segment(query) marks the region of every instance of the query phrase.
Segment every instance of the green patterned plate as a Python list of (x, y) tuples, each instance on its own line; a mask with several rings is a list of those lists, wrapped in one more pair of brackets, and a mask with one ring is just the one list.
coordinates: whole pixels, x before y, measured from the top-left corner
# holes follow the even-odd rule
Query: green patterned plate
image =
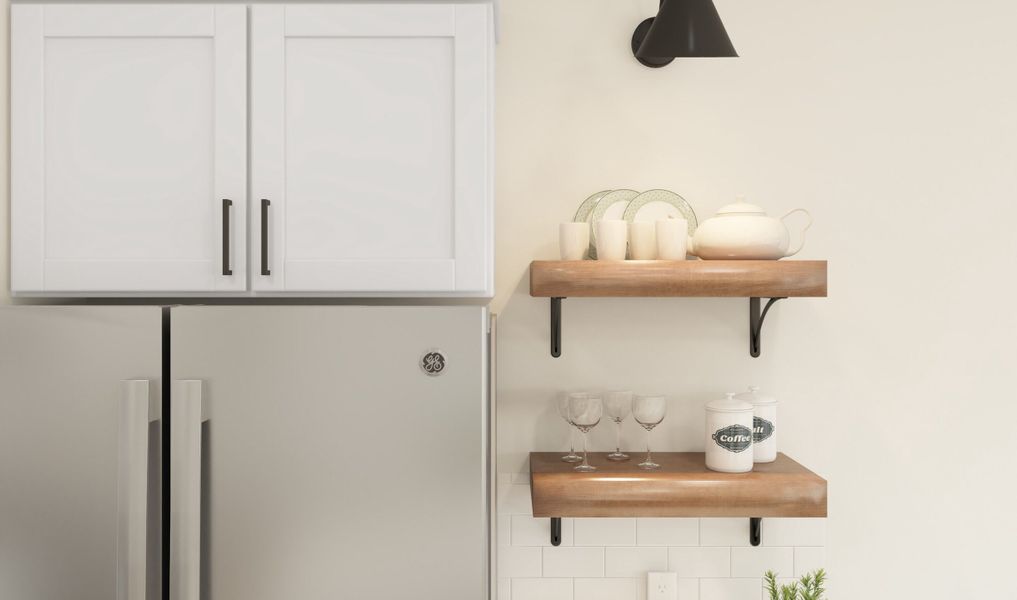
[(693, 234), (698, 226), (698, 222), (695, 212), (687, 201), (679, 195), (667, 190), (658, 189), (643, 192), (629, 202), (624, 212), (623, 218), (627, 221), (653, 222), (671, 217), (687, 219), (689, 236)]
[(590, 227), (590, 243), (588, 251), (588, 256), (592, 259), (596, 259), (596, 248), (594, 242), (594, 237), (592, 221), (595, 209), (602, 198), (613, 190), (605, 190), (596, 193), (587, 198), (580, 206), (572, 222), (587, 222)]

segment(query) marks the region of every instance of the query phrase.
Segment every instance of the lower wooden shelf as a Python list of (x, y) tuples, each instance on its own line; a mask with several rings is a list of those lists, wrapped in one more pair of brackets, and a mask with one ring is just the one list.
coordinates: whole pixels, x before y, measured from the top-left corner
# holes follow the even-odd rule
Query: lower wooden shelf
[(827, 481), (782, 453), (774, 463), (757, 464), (752, 472), (743, 474), (728, 474), (711, 471), (705, 467), (705, 453), (653, 453), (654, 459), (663, 467), (657, 471), (644, 471), (637, 467), (642, 454), (631, 451), (632, 460), (620, 463), (608, 461), (605, 453), (590, 453), (590, 463), (599, 470), (589, 473), (575, 472), (572, 465), (561, 461), (561, 453), (530, 453), (531, 502), (534, 517), (746, 517), (825, 517), (827, 513)]

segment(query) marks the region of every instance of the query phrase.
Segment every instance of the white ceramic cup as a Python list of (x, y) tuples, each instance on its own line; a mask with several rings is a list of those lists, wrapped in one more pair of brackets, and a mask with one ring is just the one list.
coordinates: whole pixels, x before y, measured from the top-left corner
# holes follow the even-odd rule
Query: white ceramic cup
[(658, 257), (662, 260), (685, 260), (687, 254), (688, 226), (687, 219), (661, 219), (656, 222), (656, 240)]
[(615, 261), (625, 260), (627, 243), (627, 222), (623, 220), (604, 219), (596, 222), (596, 244), (598, 260)]
[(561, 260), (571, 261), (582, 260), (585, 258), (589, 247), (589, 239), (590, 231), (589, 224), (585, 222), (569, 222), (559, 224), (559, 241)]
[(654, 222), (631, 222), (629, 225), (629, 258), (636, 260), (652, 260), (657, 258), (656, 228)]

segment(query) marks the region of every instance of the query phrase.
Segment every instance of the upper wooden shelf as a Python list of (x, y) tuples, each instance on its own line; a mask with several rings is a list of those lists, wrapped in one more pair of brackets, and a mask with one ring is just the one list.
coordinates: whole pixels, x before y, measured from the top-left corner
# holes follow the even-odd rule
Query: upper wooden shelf
[(566, 298), (571, 297), (822, 297), (827, 296), (827, 261), (711, 261), (701, 260), (679, 261), (587, 261), (532, 261), (530, 268), (530, 295), (536, 297)]
[(654, 453), (654, 459), (663, 467), (657, 471), (644, 471), (637, 467), (639, 453), (633, 453), (630, 461), (619, 463), (608, 461), (605, 453), (590, 453), (590, 463), (599, 470), (589, 473), (575, 472), (572, 465), (561, 461), (562, 453), (530, 453), (532, 508), (534, 517), (811, 517), (825, 517), (827, 513), (827, 481), (781, 453), (774, 463), (756, 464), (753, 472), (742, 474), (726, 474), (706, 469), (704, 453)]

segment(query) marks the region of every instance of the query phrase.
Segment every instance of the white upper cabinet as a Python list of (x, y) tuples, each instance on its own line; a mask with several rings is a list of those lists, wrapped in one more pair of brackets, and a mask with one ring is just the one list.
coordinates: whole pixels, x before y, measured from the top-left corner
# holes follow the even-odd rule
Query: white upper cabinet
[(60, 294), (127, 293), (160, 294), (246, 291), (247, 66), (245, 5), (84, 5), (16, 4), (11, 7), (12, 179), (12, 291), (22, 293)]
[(489, 296), (493, 293), (492, 87), (493, 77), (493, 10), (489, 4), (321, 4), (295, 5), (127, 4), (16, 4), (12, 6), (12, 291), (40, 295), (182, 295)]
[(376, 295), (491, 295), (493, 287), (492, 180), (491, 156), (493, 31), (491, 6), (484, 4), (378, 4), (253, 5), (251, 9), (252, 211), (252, 289), (265, 292)]

